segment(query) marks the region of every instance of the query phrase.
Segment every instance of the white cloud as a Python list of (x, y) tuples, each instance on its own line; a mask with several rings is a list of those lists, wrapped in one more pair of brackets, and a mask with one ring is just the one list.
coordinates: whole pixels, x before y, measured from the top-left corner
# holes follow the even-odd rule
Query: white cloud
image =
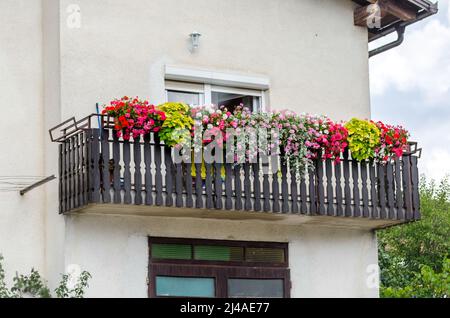
[(425, 174), (429, 178), (440, 179), (450, 172), (450, 135), (448, 131), (450, 124), (450, 0), (440, 0), (439, 5), (440, 12), (436, 15), (407, 28), (404, 41), (402, 45), (370, 59), (370, 71), (373, 115), (390, 123), (402, 122), (411, 131), (413, 139), (419, 142), (419, 147), (424, 148), (420, 162), (420, 172)]
[[(439, 102), (448, 97), (450, 91), (450, 6), (448, 6), (448, 15), (447, 24), (437, 18), (423, 21), (423, 27), (412, 31), (407, 29), (404, 42), (400, 47), (393, 49), (371, 59), (370, 63), (371, 79), (371, 90), (373, 95), (383, 95), (387, 89), (394, 89), (402, 92), (417, 91), (423, 96), (425, 100), (431, 104)], [(445, 11), (441, 9), (440, 14), (446, 16)], [(448, 2), (444, 3), (444, 7), (448, 5)]]
[(449, 23), (450, 25), (450, 6), (448, 2), (448, 0), (446, 1), (447, 9), (447, 13), (448, 11), (447, 16)]

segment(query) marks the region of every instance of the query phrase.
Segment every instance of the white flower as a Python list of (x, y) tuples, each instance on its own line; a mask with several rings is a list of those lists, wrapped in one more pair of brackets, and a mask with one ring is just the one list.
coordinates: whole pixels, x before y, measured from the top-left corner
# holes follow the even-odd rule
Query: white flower
[(222, 114), (222, 112), (219, 108), (218, 110), (216, 110), (217, 115), (218, 114)]
[(200, 112), (198, 112), (196, 116), (198, 118), (202, 118), (202, 113)]
[(225, 120), (228, 119), (228, 115), (226, 114), (224, 114), (222, 118)]
[(208, 124), (207, 127), (208, 129), (212, 129), (213, 127), (213, 125), (212, 124)]

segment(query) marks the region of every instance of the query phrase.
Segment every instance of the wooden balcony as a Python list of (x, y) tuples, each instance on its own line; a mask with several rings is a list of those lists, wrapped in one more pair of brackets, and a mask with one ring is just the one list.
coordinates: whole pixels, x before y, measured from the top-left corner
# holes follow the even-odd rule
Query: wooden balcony
[(245, 219), (283, 222), (288, 224), (317, 223), (339, 226), (378, 228), (420, 219), (419, 204), (417, 157), (411, 153), (394, 162), (385, 165), (354, 161), (349, 154), (345, 154), (341, 163), (336, 165), (330, 161), (315, 161), (315, 170), (300, 180), (291, 176), (289, 165), (280, 164), (280, 170), (272, 174), (263, 173), (267, 167), (260, 162), (240, 164), (224, 163), (205, 164), (202, 177), (202, 164), (173, 163), (170, 149), (160, 142), (156, 134), (129, 141), (119, 139), (110, 128), (91, 128), (91, 124), (80, 125), (80, 121), (64, 132), (64, 136), (53, 140), (59, 142), (59, 213), (94, 213), (237, 219)]

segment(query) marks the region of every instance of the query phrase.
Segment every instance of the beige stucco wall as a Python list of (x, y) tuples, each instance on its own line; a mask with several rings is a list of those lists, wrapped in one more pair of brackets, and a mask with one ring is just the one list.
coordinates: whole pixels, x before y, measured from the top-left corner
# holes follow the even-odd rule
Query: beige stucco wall
[[(156, 104), (164, 101), (164, 64), (198, 67), (220, 71), (264, 75), (270, 79), (270, 103), (273, 108), (281, 109), (290, 108), (299, 111), (327, 114), (336, 119), (347, 119), (352, 116), (369, 117), (367, 34), (365, 29), (353, 25), (353, 2), (346, 0), (161, 0), (136, 0), (125, 2), (118, 0), (62, 0), (61, 12), (62, 56), (62, 95), (63, 117), (79, 116), (94, 112), (96, 102), (105, 103), (115, 97), (126, 95), (138, 95), (149, 99)], [(80, 6), (81, 28), (69, 28), (66, 21), (74, 16), (66, 12), (69, 5), (74, 3)], [(200, 49), (193, 55), (189, 50), (188, 36), (193, 30), (202, 33)]]
[(147, 297), (148, 257), (148, 236), (215, 239), (232, 240), (289, 242), (289, 264), (292, 284), (291, 297), (378, 297), (378, 289), (366, 284), (370, 279), (367, 269), (377, 263), (376, 240), (374, 232), (314, 226), (291, 226), (255, 221), (203, 220), (188, 218), (132, 217), (97, 215), (81, 215), (68, 218), (65, 252), (66, 258), (66, 266), (76, 264), (89, 271), (93, 276), (87, 296), (102, 297)]
[[(78, 118), (95, 111), (94, 105), (122, 95), (139, 95), (157, 103), (164, 102), (164, 66), (170, 64), (239, 74), (262, 75), (270, 79), (269, 99), (272, 108), (289, 108), (301, 111), (327, 114), (336, 119), (346, 119), (352, 116), (369, 117), (367, 35), (365, 29), (353, 26), (353, 3), (347, 0), (132, 0), (0, 0), (0, 85), (2, 118), (0, 128), (0, 175), (57, 175), (57, 147), (49, 142), (47, 129), (74, 114)], [(17, 270), (25, 272), (34, 267), (42, 271), (53, 287), (68, 264), (78, 263), (93, 273), (90, 296), (145, 296), (146, 235), (179, 236), (249, 240), (277, 240), (290, 242), (293, 296), (377, 296), (376, 290), (365, 288), (365, 269), (367, 264), (376, 262), (376, 242), (371, 232), (338, 229), (318, 230), (308, 227), (293, 227), (209, 221), (151, 219), (132, 217), (85, 216), (65, 219), (57, 214), (57, 181), (21, 196), (17, 192), (0, 194), (0, 251), (7, 259), (6, 268), (10, 276)], [(202, 33), (200, 49), (193, 55), (188, 49), (188, 34), (196, 30)], [(68, 22), (74, 12), (66, 12), (72, 3), (80, 6), (81, 28), (70, 28)], [(331, 270), (334, 263), (339, 267), (340, 276)], [(110, 276), (115, 282), (111, 288)]]
[[(42, 10), (40, 1), (18, 0), (0, 0), (0, 20), (2, 24), (0, 31), (0, 119), (0, 176), (44, 176), (44, 143), (42, 42)], [(44, 188), (39, 188), (21, 197), (18, 191), (12, 192), (0, 192), (0, 252), (5, 258), (5, 267), (9, 278), (15, 275), (15, 271), (29, 272), (32, 266), (41, 271), (45, 270), (44, 251), (44, 226), (45, 222), (44, 203)], [(6, 186), (0, 184), (1, 189)]]

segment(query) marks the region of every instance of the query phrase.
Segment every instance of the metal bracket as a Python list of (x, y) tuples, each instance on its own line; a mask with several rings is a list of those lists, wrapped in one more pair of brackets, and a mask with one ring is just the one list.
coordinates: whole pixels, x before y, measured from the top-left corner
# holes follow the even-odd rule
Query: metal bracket
[(25, 188), (20, 191), (20, 195), (22, 196), (28, 192), (38, 187), (55, 179), (57, 178), (53, 175), (49, 177), (48, 177), (33, 184)]

